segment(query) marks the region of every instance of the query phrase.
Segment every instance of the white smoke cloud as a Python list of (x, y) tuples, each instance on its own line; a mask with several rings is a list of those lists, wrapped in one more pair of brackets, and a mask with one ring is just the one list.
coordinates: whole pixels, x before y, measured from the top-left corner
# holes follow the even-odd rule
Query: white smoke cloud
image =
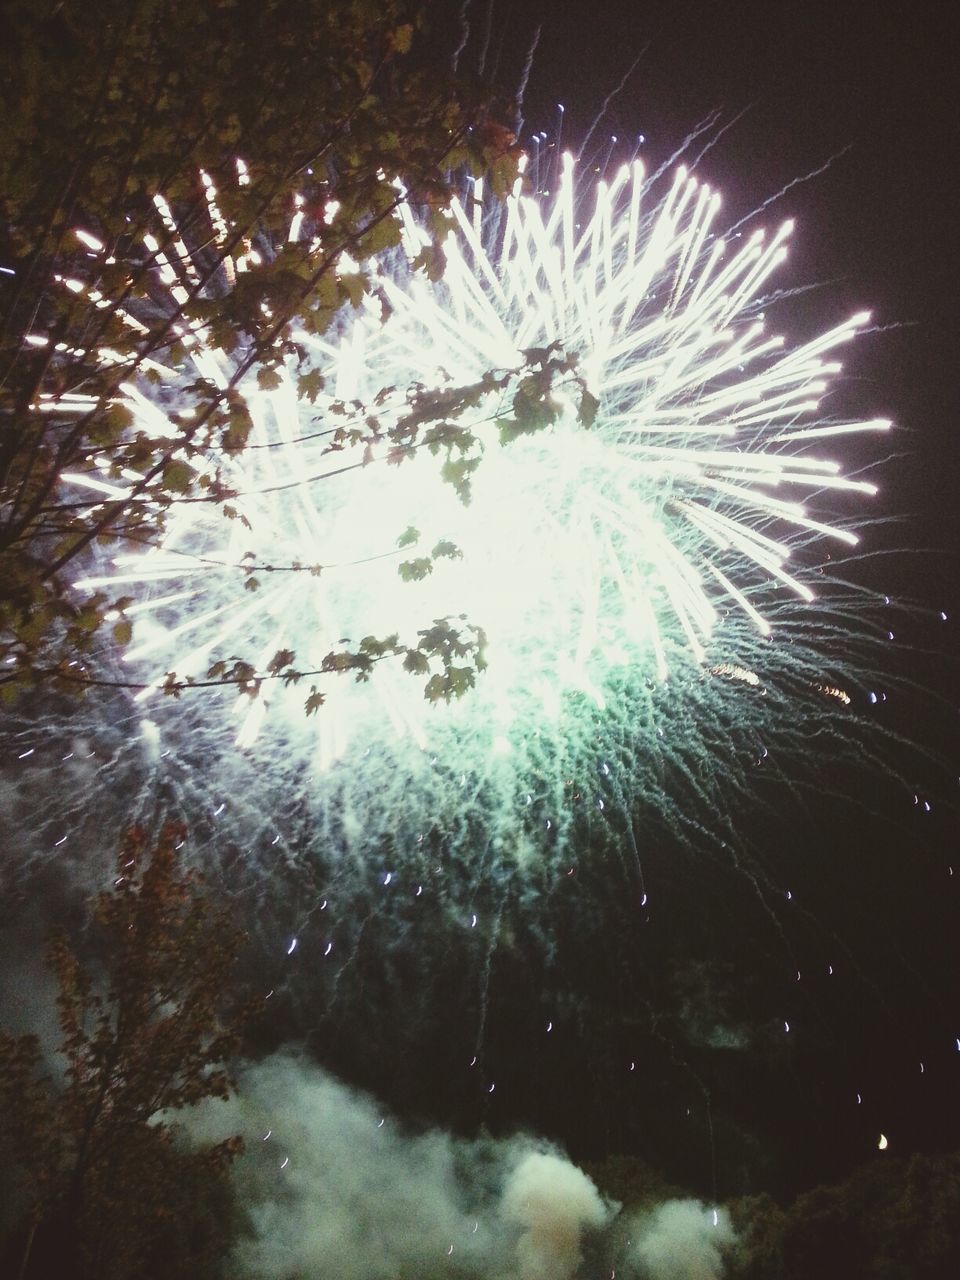
[(195, 1139), (207, 1141), (240, 1131), (248, 1148), (235, 1171), (254, 1234), (241, 1242), (234, 1260), (241, 1275), (304, 1278), (335, 1276), (340, 1280), (384, 1280), (410, 1274), (552, 1280), (569, 1280), (577, 1270), (585, 1232), (602, 1228), (614, 1214), (589, 1178), (558, 1152), (530, 1138), (464, 1141), (439, 1131), (416, 1134), (405, 1131), (367, 1096), (356, 1093), (310, 1065), (280, 1054), (244, 1071), (236, 1099), (202, 1109), (190, 1126)]
[(239, 1245), (233, 1262), (239, 1277), (310, 1280), (391, 1280), (403, 1276), (446, 1276), (456, 1280), (572, 1280), (586, 1274), (581, 1266), (586, 1244), (608, 1259), (610, 1270), (637, 1280), (719, 1280), (734, 1235), (727, 1212), (692, 1200), (674, 1200), (626, 1218), (562, 1152), (530, 1137), (465, 1140), (437, 1130), (415, 1133), (405, 1129), (370, 1097), (350, 1089), (311, 1064), (281, 1052), (241, 1073), (238, 1093), (229, 1103), (212, 1103), (195, 1112), (189, 1128), (196, 1141), (213, 1141), (239, 1131), (247, 1147), (234, 1172), (253, 1230)]
[(503, 1191), (501, 1212), (506, 1221), (519, 1223), (524, 1231), (516, 1245), (519, 1280), (565, 1280), (572, 1275), (581, 1259), (581, 1240), (585, 1228), (597, 1229), (607, 1224), (612, 1214), (612, 1207), (603, 1200), (593, 1182), (581, 1171), (558, 1154), (543, 1151), (528, 1153), (513, 1170)]
[(734, 1232), (727, 1210), (710, 1208), (696, 1199), (670, 1200), (631, 1223), (627, 1270), (644, 1280), (719, 1280), (724, 1271), (724, 1255), (734, 1242)]

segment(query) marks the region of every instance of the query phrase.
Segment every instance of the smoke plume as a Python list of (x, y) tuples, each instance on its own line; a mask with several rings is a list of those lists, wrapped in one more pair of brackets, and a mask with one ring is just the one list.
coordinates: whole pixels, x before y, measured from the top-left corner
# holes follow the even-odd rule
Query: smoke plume
[(383, 1111), (372, 1098), (347, 1088), (313, 1065), (279, 1053), (242, 1073), (236, 1098), (201, 1109), (190, 1127), (195, 1139), (209, 1141), (240, 1131), (247, 1145), (235, 1173), (251, 1228), (237, 1249), (235, 1263), (240, 1276), (313, 1279), (336, 1274), (339, 1280), (388, 1280), (400, 1276), (447, 1276), (473, 1280), (576, 1280), (589, 1242), (637, 1277), (665, 1280), (680, 1276), (714, 1280), (721, 1274), (720, 1251), (733, 1237), (724, 1215), (714, 1227), (711, 1212), (695, 1201), (668, 1202), (637, 1223), (626, 1244), (607, 1239), (620, 1207), (605, 1201), (595, 1184), (560, 1151), (531, 1137), (465, 1140), (441, 1131), (411, 1132)]

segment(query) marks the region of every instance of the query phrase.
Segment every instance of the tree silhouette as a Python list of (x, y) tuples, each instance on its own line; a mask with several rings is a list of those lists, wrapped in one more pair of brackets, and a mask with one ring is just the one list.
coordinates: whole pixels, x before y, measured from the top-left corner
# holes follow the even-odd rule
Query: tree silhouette
[(200, 1150), (186, 1145), (177, 1126), (178, 1113), (207, 1098), (230, 1096), (231, 1080), (226, 1066), (238, 1045), (236, 1022), (222, 1017), (226, 984), (242, 941), (225, 908), (214, 908), (198, 877), (178, 865), (183, 829), (169, 824), (153, 841), (138, 827), (127, 832), (120, 849), (113, 886), (97, 898), (93, 924), (101, 949), (102, 976), (95, 981), (63, 934), (52, 939), (48, 960), (57, 980), (64, 1072), (61, 1085), (42, 1074), (38, 1038), (0, 1035), (0, 1120), (17, 1165), (24, 1210), (16, 1239), (8, 1242), (8, 1263), (24, 1278), (57, 1275), (109, 1280), (156, 1275), (216, 1274), (233, 1221), (226, 1170), (242, 1145), (236, 1138)]
[[(106, 621), (121, 644), (130, 624), (102, 594), (77, 591), (75, 571), (96, 545), (126, 539), (138, 546), (161, 537), (166, 510), (176, 500), (227, 502), (217, 483), (201, 485), (191, 461), (211, 450), (241, 451), (252, 419), (239, 383), (252, 370), (265, 386), (295, 353), (294, 327), (319, 335), (372, 288), (369, 264), (399, 242), (397, 176), (439, 222), (453, 192), (450, 174), (462, 168), (490, 174), (494, 188), (504, 190), (518, 170), (514, 135), (491, 118), (491, 97), (417, 57), (413, 39), (428, 7), (419, 0), (255, 0), (12, 0), (6, 7), (0, 87), (0, 323), (0, 693), (46, 680), (71, 693)], [(135, 430), (120, 388), (162, 365), (191, 367), (185, 352), (197, 325), (235, 362), (226, 386), (197, 376), (181, 396), (170, 431)], [(127, 478), (127, 489), (106, 502), (63, 490), (63, 473)], [(311, 404), (319, 392), (318, 371), (306, 371), (297, 392)], [(162, 299), (159, 284), (167, 270), (176, 270), (176, 299)], [(298, 240), (289, 233), (295, 209), (306, 230)]]

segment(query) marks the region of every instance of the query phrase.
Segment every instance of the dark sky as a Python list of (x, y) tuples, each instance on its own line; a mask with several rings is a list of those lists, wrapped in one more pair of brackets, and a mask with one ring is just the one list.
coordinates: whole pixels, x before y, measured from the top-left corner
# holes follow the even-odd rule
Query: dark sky
[[(844, 350), (843, 402), (866, 416), (888, 416), (898, 425), (892, 437), (855, 458), (886, 458), (872, 476), (881, 487), (868, 516), (883, 519), (865, 531), (866, 557), (853, 573), (876, 590), (917, 602), (891, 661), (897, 671), (935, 695), (903, 703), (886, 724), (941, 756), (943, 788), (957, 784), (957, 612), (960, 605), (958, 486), (960, 479), (956, 245), (958, 97), (952, 22), (947, 6), (886, 3), (624, 3), (620, 0), (580, 0), (557, 4), (526, 0), (514, 7), (495, 6), (486, 64), (506, 86), (515, 83), (534, 29), (542, 28), (525, 101), (524, 142), (538, 129), (555, 132), (562, 102), (564, 139), (573, 150), (638, 53), (641, 59), (594, 133), (593, 145), (643, 134), (642, 156), (655, 168), (715, 109), (730, 126), (700, 164), (699, 175), (724, 195), (723, 216), (732, 223), (796, 180), (825, 167), (821, 174), (791, 187), (762, 217), (768, 227), (797, 218), (783, 285), (821, 284), (790, 311), (791, 320), (817, 331), (866, 306), (882, 328)], [(827, 1165), (835, 1125), (840, 1165), (867, 1154), (870, 1125), (891, 1122), (907, 1147), (957, 1142), (953, 1100), (959, 1077), (950, 1033), (958, 983), (956, 880), (948, 879), (957, 844), (956, 793), (937, 795), (937, 812), (927, 828), (879, 805), (872, 820), (860, 826), (858, 807), (842, 795), (846, 786), (868, 805), (895, 784), (878, 774), (836, 780), (841, 796), (810, 816), (820, 856), (804, 861), (803, 839), (772, 829), (754, 836), (781, 857), (780, 870), (800, 877), (821, 936), (835, 938), (865, 981), (860, 996), (820, 1004), (822, 1039), (771, 1082), (760, 1059), (712, 1076), (721, 1111), (732, 1128), (750, 1093), (770, 1139), (797, 1150), (797, 1180), (813, 1180)], [(882, 1101), (859, 1131), (852, 1110), (857, 1072), (867, 1069)], [(677, 927), (722, 934), (723, 885), (706, 888), (717, 899)], [(476, 4), (467, 62), (484, 42), (484, 5)], [(800, 1129), (821, 1131), (820, 1152), (801, 1155)], [(892, 761), (910, 777), (923, 770), (907, 752)], [(792, 1107), (803, 1117), (792, 1128), (775, 1115)], [(611, 1098), (609, 1112), (625, 1124), (623, 1098)], [(649, 1107), (631, 1140), (642, 1148)], [(728, 1133), (727, 1156), (739, 1145)]]
[[(799, 220), (787, 269), (791, 283), (830, 282), (814, 303), (827, 319), (866, 306), (883, 326), (905, 326), (863, 341), (847, 357), (847, 370), (859, 380), (867, 412), (889, 416), (902, 428), (894, 446), (907, 456), (882, 476), (884, 509), (916, 518), (901, 541), (956, 553), (960, 531), (955, 493), (958, 485), (957, 292), (960, 281), (955, 237), (957, 121), (960, 117), (951, 17), (946, 5), (849, 2), (835, 3), (627, 3), (605, 0), (546, 5), (527, 0), (508, 17), (499, 70), (513, 63), (537, 22), (543, 29), (527, 99), (527, 125), (553, 129), (558, 101), (565, 103), (565, 136), (576, 140), (637, 55), (646, 50), (595, 136), (644, 134), (643, 154), (657, 164), (714, 108), (729, 122), (745, 111), (701, 164), (702, 176), (724, 195), (724, 214), (733, 221), (791, 182), (819, 168), (838, 152), (845, 151), (823, 174), (791, 189), (767, 214), (770, 226), (791, 215)], [(952, 581), (942, 583), (956, 601), (956, 561)]]
[(953, 24), (947, 9), (933, 3), (756, 3), (582, 0), (557, 5), (530, 0), (494, 20), (488, 60), (509, 83), (538, 25), (542, 28), (526, 99), (526, 141), (536, 127), (554, 131), (562, 101), (564, 137), (573, 148), (636, 58), (640, 60), (594, 132), (592, 145), (644, 135), (641, 154), (653, 170), (714, 110), (727, 128), (700, 163), (699, 176), (723, 195), (721, 222), (733, 223), (789, 187), (753, 224), (773, 229), (788, 217), (797, 221), (780, 284), (815, 287), (782, 313), (788, 332), (810, 335), (862, 308), (870, 310), (880, 331), (865, 335), (841, 353), (845, 368), (832, 407), (893, 420), (891, 436), (849, 441), (841, 458), (850, 472), (865, 466), (880, 493), (855, 513), (866, 521), (858, 580), (899, 602), (916, 601), (918, 608), (898, 630), (900, 668), (943, 696), (946, 706), (928, 722), (900, 725), (907, 734), (931, 734), (937, 749), (958, 760), (960, 572), (960, 342), (957, 334), (960, 267), (955, 229), (960, 186), (956, 161), (960, 110)]

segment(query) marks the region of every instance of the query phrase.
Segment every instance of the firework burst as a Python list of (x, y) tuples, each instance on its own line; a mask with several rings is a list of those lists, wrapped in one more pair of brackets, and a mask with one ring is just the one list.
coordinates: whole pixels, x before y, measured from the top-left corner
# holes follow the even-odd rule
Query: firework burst
[[(251, 747), (265, 719), (299, 723), (304, 748), (326, 766), (354, 744), (367, 751), (389, 732), (424, 747), (463, 741), (466, 723), (481, 732), (481, 754), (511, 754), (524, 736), (562, 718), (570, 694), (600, 710), (627, 685), (710, 678), (743, 688), (760, 682), (754, 663), (793, 600), (818, 612), (805, 572), (788, 563), (798, 549), (820, 539), (854, 545), (856, 534), (803, 505), (829, 490), (874, 491), (820, 451), (848, 433), (886, 429), (888, 422), (823, 418), (819, 404), (839, 366), (832, 353), (868, 322), (863, 313), (792, 349), (766, 330), (763, 308), (769, 280), (786, 256), (789, 222), (767, 242), (761, 232), (727, 242), (713, 231), (720, 199), (682, 168), (657, 206), (638, 163), (578, 198), (572, 159), (566, 158), (554, 196), (513, 195), (491, 212), (478, 188), (448, 212), (445, 233), (429, 232), (407, 202), (398, 207), (404, 253), (378, 270), (356, 309), (322, 340), (293, 333), (301, 352), (267, 389), (252, 374), (238, 386), (252, 411), (253, 431), (243, 453), (210, 452), (199, 467), (231, 493), (231, 520), (210, 502), (175, 503), (159, 546), (118, 556), (108, 573), (84, 579), (81, 589), (109, 587), (136, 598), (127, 611), (136, 631), (124, 657), (147, 702), (170, 671), (191, 680), (238, 651), (264, 676), (277, 652), (295, 655), (296, 668), (316, 671), (343, 640), (424, 633), (438, 621), (467, 619), (485, 628), (487, 669), (468, 709), (426, 707), (415, 681), (388, 661), (376, 663), (371, 690), (328, 679), (323, 714), (304, 725), (302, 689), (262, 686), (259, 698), (235, 700), (238, 744)], [(178, 382), (199, 374), (225, 388), (232, 363), (200, 326), (189, 333), (189, 368), (163, 370), (161, 390), (127, 384), (124, 398), (145, 430), (170, 435)], [(158, 253), (158, 268), (174, 299), (193, 267), (182, 241), (176, 265)], [(437, 282), (423, 268), (441, 245), (446, 270)], [(106, 479), (87, 473), (71, 481), (119, 493)], [(299, 207), (290, 226), (291, 239), (305, 234)], [(215, 229), (219, 218), (212, 183), (207, 191)], [(437, 404), (452, 410), (439, 428)], [(409, 434), (419, 416), (431, 429)], [(359, 269), (344, 257), (344, 278)]]
[[(136, 427), (157, 439), (177, 438), (196, 378), (243, 395), (253, 423), (246, 447), (186, 457), (198, 480), (218, 486), (220, 501), (173, 501), (159, 541), (106, 559), (77, 587), (127, 596), (132, 633), (120, 670), (139, 692), (110, 691), (94, 726), (23, 735), (24, 780), (49, 769), (47, 815), (25, 858), (55, 848), (58, 877), (69, 847), (93, 848), (103, 825), (162, 812), (189, 821), (191, 856), (248, 910), (264, 956), (300, 972), (303, 1026), (313, 1026), (317, 1008), (427, 1006), (447, 964), (461, 965), (475, 1005), (476, 1063), (481, 1057), (493, 957), (505, 943), (546, 957), (557, 949), (557, 904), (600, 939), (622, 914), (643, 923), (681, 877), (729, 873), (769, 925), (781, 870), (745, 836), (769, 813), (802, 813), (810, 788), (823, 789), (826, 767), (875, 763), (876, 724), (858, 708), (887, 631), (874, 628), (864, 594), (835, 580), (858, 535), (830, 518), (831, 496), (873, 492), (823, 451), (890, 424), (827, 416), (820, 404), (839, 368), (834, 352), (868, 322), (861, 314), (796, 347), (765, 331), (764, 316), (790, 227), (772, 238), (715, 236), (718, 199), (682, 170), (662, 199), (637, 165), (578, 196), (569, 160), (554, 195), (514, 194), (498, 206), (476, 188), (441, 221), (399, 204), (400, 248), (371, 272), (368, 288), (321, 338), (293, 329), (297, 353), (265, 383), (239, 366), (200, 324), (182, 334), (186, 357), (122, 389)], [(421, 632), (484, 627), (486, 668), (464, 698), (425, 700), (431, 669), (403, 670), (404, 655), (373, 662), (359, 684), (326, 658), (397, 632), (414, 647)], [(262, 680), (254, 699), (226, 683), (165, 699), (166, 673), (199, 680), (239, 655)], [(194, 264), (185, 242), (148, 247), (174, 304), (185, 295)], [(94, 504), (126, 492), (106, 467), (66, 478)], [(327, 671), (288, 686), (270, 670), (280, 652), (298, 669)], [(315, 717), (304, 716), (305, 687), (315, 679), (327, 699)], [(98, 804), (92, 811), (84, 779), (95, 769)], [(312, 234), (296, 208), (289, 235)], [(417, 973), (399, 1003), (391, 983)], [(341, 258), (344, 280), (362, 265)], [(446, 270), (432, 279), (441, 243)]]

